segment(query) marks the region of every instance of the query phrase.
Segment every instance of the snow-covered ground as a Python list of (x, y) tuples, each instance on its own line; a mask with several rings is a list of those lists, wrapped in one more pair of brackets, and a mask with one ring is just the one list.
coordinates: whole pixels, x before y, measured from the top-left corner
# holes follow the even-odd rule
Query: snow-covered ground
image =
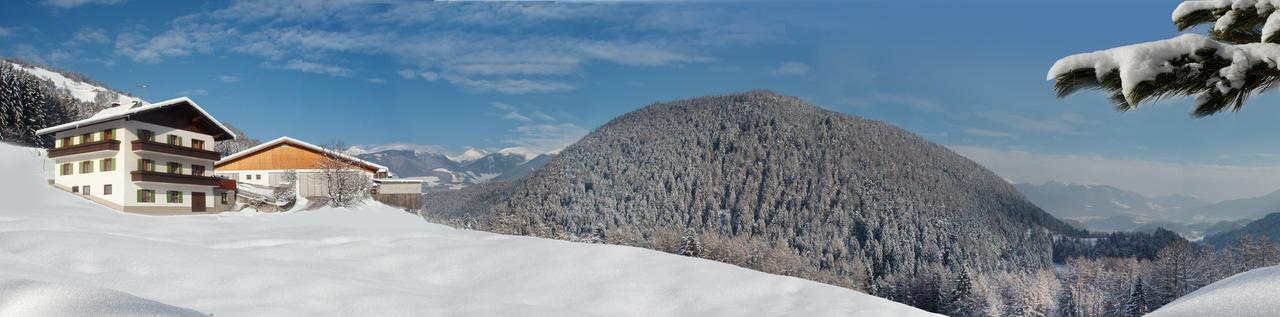
[(0, 315), (97, 315), (193, 315), (201, 313), (217, 316), (928, 316), (925, 312), (856, 291), (799, 279), (767, 274), (725, 264), (628, 247), (586, 244), (458, 230), (425, 222), (414, 215), (379, 205), (353, 210), (330, 209), (276, 214), (234, 213), (215, 215), (155, 217), (119, 213), (44, 185), (40, 159), (33, 150), (0, 144), (0, 173), (6, 181), (0, 187), (0, 289)]
[(1147, 315), (1151, 317), (1174, 317), (1227, 316), (1280, 316), (1280, 265), (1247, 271), (1208, 285), (1176, 300)]

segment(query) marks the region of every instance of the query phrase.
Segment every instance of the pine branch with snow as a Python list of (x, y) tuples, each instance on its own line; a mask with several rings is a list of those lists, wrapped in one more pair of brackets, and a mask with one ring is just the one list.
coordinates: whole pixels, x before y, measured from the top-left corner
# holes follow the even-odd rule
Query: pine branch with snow
[(1202, 117), (1228, 110), (1237, 111), (1243, 107), (1249, 97), (1274, 87), (1280, 78), (1280, 36), (1274, 36), (1280, 28), (1279, 0), (1201, 0), (1183, 2), (1173, 13), (1173, 22), (1180, 31), (1202, 24), (1214, 23), (1208, 35), (1185, 34), (1175, 38), (1068, 56), (1056, 62), (1047, 74), (1047, 79), (1055, 81), (1055, 89), (1060, 98), (1084, 89), (1097, 89), (1111, 94), (1110, 100), (1120, 112), (1130, 110), (1145, 102), (1172, 97), (1192, 96), (1196, 98), (1193, 116)]

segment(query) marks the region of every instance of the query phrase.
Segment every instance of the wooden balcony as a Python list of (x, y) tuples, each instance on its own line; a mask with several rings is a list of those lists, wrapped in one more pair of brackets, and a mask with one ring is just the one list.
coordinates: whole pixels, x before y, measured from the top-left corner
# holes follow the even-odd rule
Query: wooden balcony
[(151, 171), (131, 171), (131, 180), (134, 182), (153, 182), (179, 184), (219, 186), (219, 182), (223, 179), (217, 177), (194, 175), (167, 173)]
[(121, 142), (117, 140), (103, 140), (58, 148), (56, 148), (47, 150), (47, 156), (50, 158), (56, 158), (71, 155), (103, 151), (119, 151)]
[(142, 140), (135, 140), (131, 142), (133, 152), (144, 151), (168, 154), (173, 155), (212, 160), (219, 160), (222, 155), (218, 152), (158, 142)]

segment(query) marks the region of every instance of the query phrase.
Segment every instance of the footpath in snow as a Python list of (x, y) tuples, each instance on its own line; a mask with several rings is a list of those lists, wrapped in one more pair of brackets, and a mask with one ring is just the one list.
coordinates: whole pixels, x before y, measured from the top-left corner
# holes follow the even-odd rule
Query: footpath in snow
[(120, 213), (47, 186), (41, 172), (41, 159), (30, 149), (0, 144), (0, 238), (0, 316), (355, 316), (933, 316), (927, 312), (851, 290), (794, 278), (767, 274), (726, 264), (629, 247), (585, 244), (453, 229), (423, 221), (414, 215), (377, 204), (356, 210), (334, 209), (274, 214), (241, 213), (159, 217)]

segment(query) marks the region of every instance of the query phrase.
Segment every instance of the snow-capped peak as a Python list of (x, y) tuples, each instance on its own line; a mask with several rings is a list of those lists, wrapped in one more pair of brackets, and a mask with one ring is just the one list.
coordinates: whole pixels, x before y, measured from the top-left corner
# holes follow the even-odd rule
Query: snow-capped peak
[(468, 148), (465, 152), (459, 155), (455, 156), (448, 156), (449, 159), (460, 163), (474, 161), (483, 157), (489, 154), (487, 151), (480, 149), (472, 148)]
[(500, 154), (521, 156), (525, 161), (531, 160), (540, 154), (526, 148), (520, 147), (512, 147), (510, 148), (505, 148), (497, 152)]

